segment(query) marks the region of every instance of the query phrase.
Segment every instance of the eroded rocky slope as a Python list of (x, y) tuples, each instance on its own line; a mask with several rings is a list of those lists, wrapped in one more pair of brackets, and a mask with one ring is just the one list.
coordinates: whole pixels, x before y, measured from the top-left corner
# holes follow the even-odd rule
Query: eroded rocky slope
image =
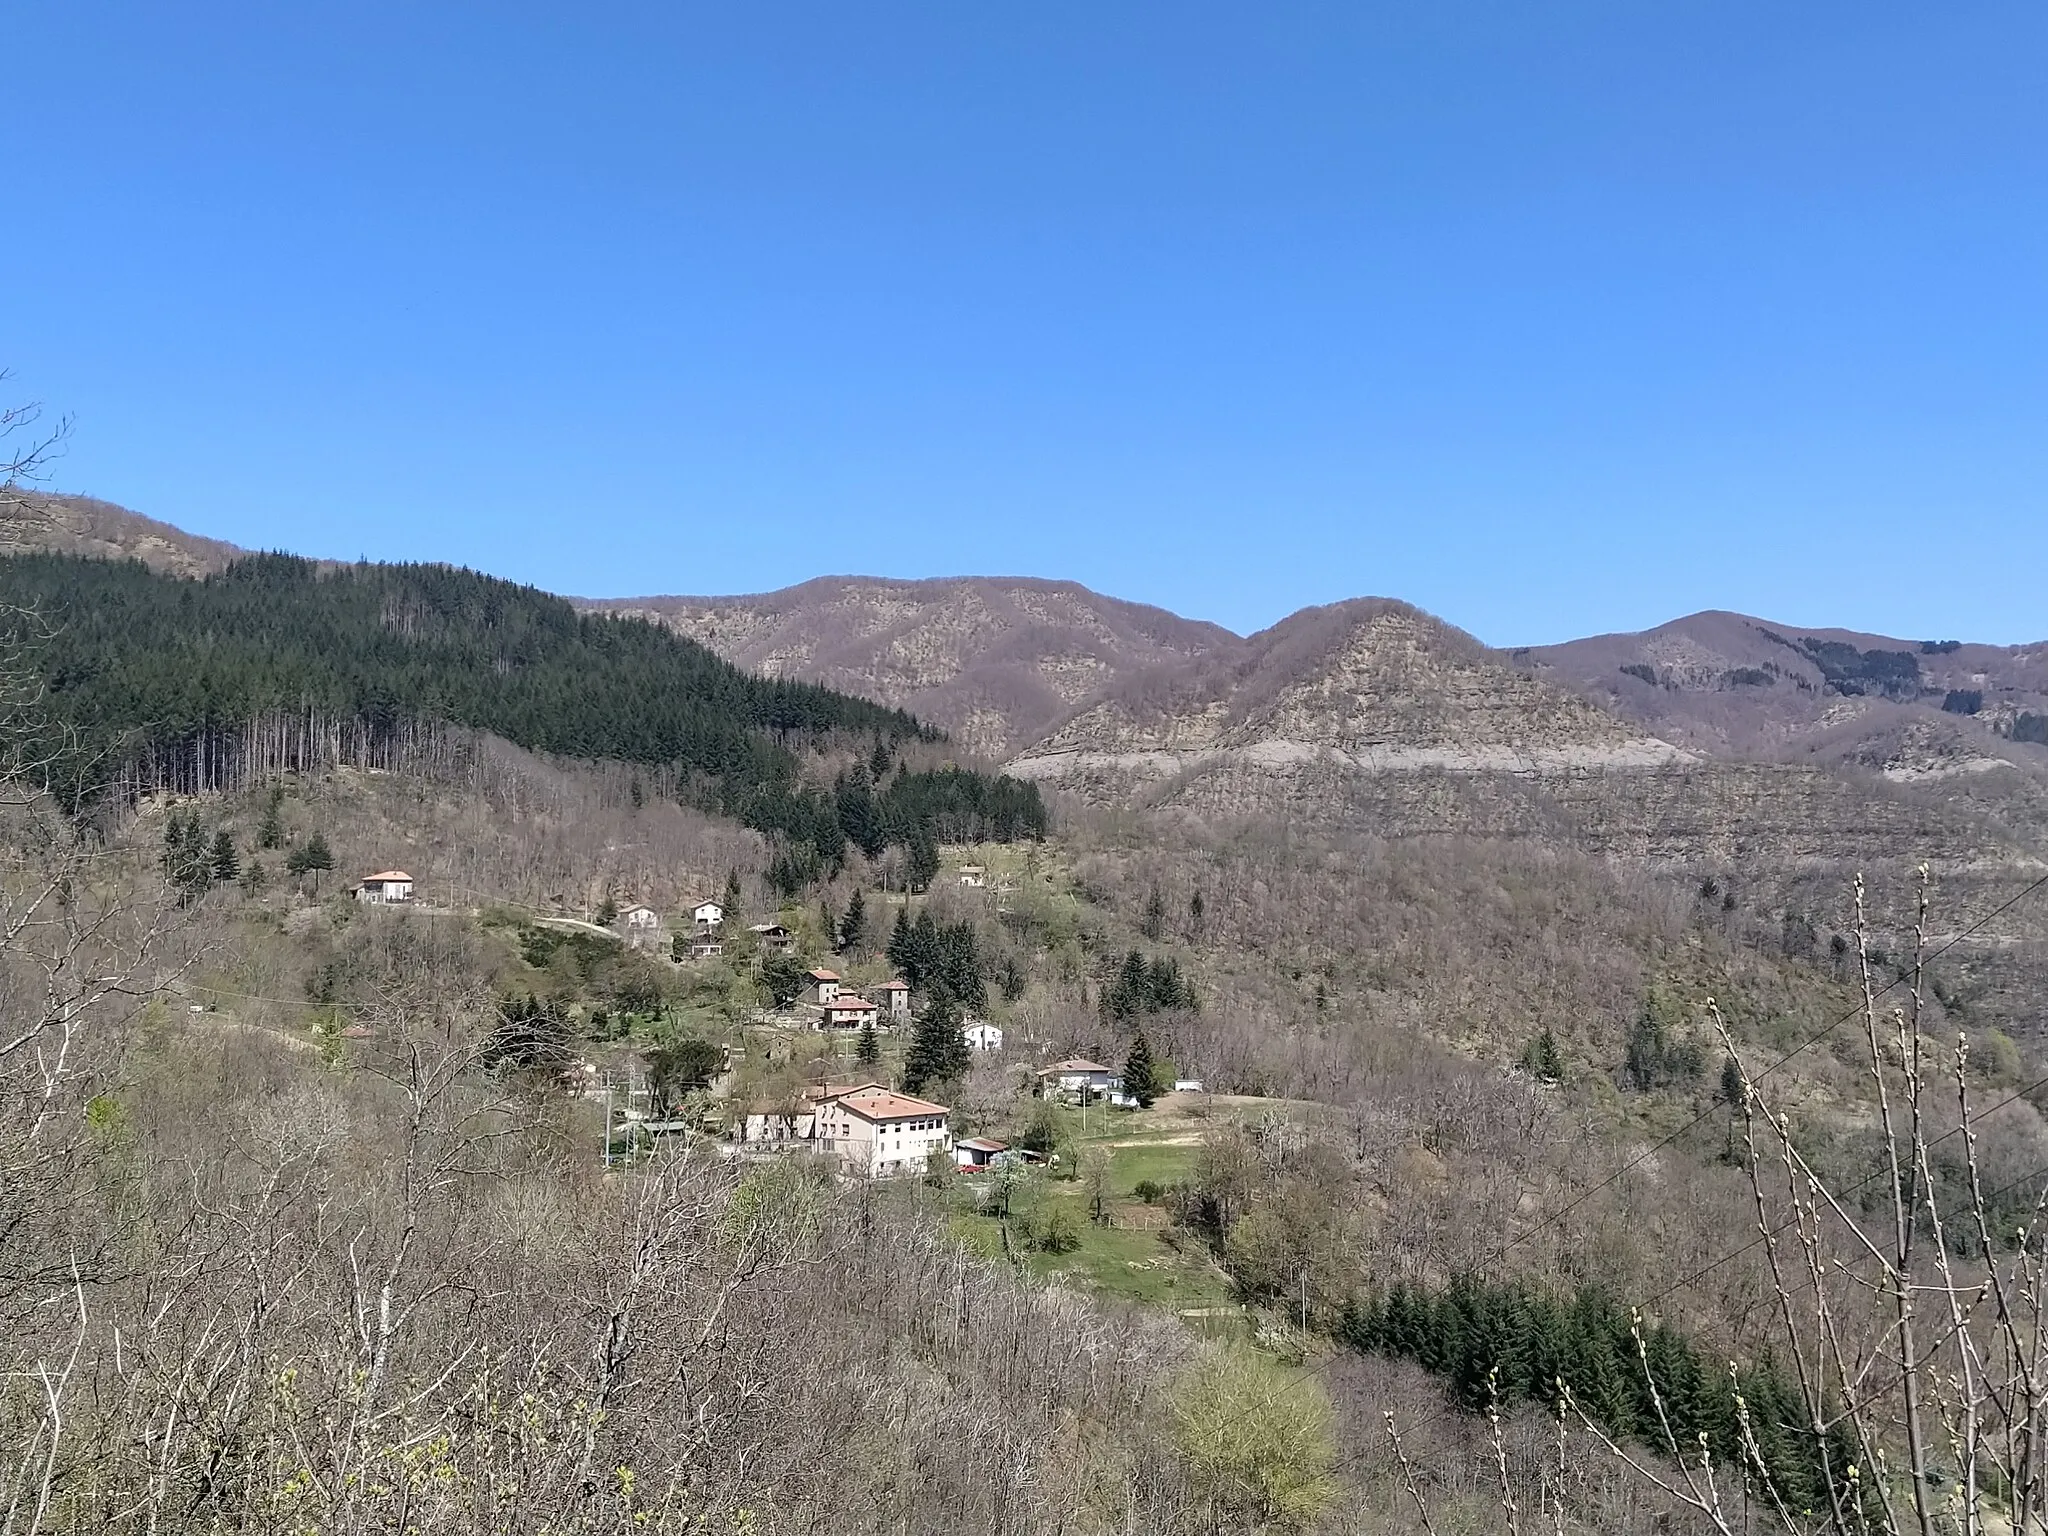
[(1238, 652), (1189, 667), (1144, 675), (1089, 702), (1018, 759), (1014, 770), (1043, 778), (1082, 777), (1109, 770), (1158, 777), (1229, 764), (1279, 771), (1317, 764), (1374, 772), (1426, 770), (1532, 772), (1655, 765), (1680, 760), (1685, 754), (1567, 689), (1518, 671), (1474, 639), (1407, 605), (1379, 598), (1302, 611), (1245, 642)]

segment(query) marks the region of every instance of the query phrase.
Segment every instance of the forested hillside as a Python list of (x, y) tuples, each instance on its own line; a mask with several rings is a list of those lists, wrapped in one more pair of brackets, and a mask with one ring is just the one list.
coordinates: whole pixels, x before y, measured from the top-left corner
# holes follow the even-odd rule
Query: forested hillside
[[(850, 836), (867, 848), (967, 837), (1006, 839), (1043, 832), (1046, 813), (1034, 787), (966, 770), (908, 773), (834, 795), (804, 782), (800, 753), (839, 740), (873, 744), (874, 769), (887, 769), (898, 746), (939, 739), (908, 714), (809, 684), (750, 676), (695, 643), (644, 621), (583, 614), (546, 593), (441, 565), (362, 565), (332, 569), (286, 555), (251, 556), (199, 581), (156, 574), (138, 563), (26, 554), (0, 560), (0, 638), (20, 649), (42, 689), (23, 722), (50, 785), (75, 805), (116, 793), (241, 788), (261, 774), (355, 755), (385, 767), (443, 723), (474, 728), (551, 755), (645, 765), (679, 797), (785, 840), (796, 873), (839, 860)], [(842, 801), (857, 825), (841, 826)]]

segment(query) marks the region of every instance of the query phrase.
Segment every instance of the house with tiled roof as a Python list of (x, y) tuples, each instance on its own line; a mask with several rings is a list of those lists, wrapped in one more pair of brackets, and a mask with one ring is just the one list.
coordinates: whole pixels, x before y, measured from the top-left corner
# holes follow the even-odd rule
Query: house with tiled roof
[(842, 1170), (852, 1176), (872, 1178), (921, 1173), (934, 1153), (950, 1153), (949, 1107), (879, 1086), (866, 1086), (820, 1103), (814, 1115), (814, 1134), (818, 1150), (836, 1157)]
[(802, 1000), (814, 1006), (821, 1007), (829, 1005), (839, 995), (841, 980), (839, 973), (828, 969), (816, 968), (806, 972), (807, 986)]
[(879, 1022), (877, 1004), (849, 993), (839, 993), (829, 1002), (823, 1005), (821, 1027), (828, 1029), (859, 1029)]
[(389, 870), (365, 876), (357, 885), (355, 894), (358, 900), (367, 903), (403, 903), (413, 900), (414, 880), (408, 873), (398, 870)]

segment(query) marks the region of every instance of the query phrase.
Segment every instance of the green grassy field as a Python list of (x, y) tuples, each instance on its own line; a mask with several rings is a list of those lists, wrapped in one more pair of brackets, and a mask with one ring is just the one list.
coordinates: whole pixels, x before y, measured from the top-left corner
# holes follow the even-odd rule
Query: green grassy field
[[(1233, 1300), (1228, 1282), (1208, 1256), (1192, 1244), (1179, 1251), (1165, 1241), (1159, 1213), (1133, 1198), (1133, 1188), (1146, 1179), (1168, 1186), (1186, 1176), (1199, 1149), (1193, 1145), (1149, 1142), (1112, 1148), (1110, 1225), (1099, 1226), (1089, 1219), (1087, 1193), (1081, 1181), (1042, 1177), (1017, 1195), (1013, 1209), (1019, 1216), (1032, 1200), (1062, 1204), (1075, 1216), (1081, 1242), (1072, 1253), (1050, 1254), (1026, 1249), (1020, 1226), (1013, 1228), (1013, 1252), (1032, 1273), (1063, 1278), (1108, 1295), (1178, 1311), (1230, 1306)], [(951, 1220), (956, 1236), (979, 1254), (1001, 1260), (1004, 1252), (999, 1219), (976, 1212), (963, 1185), (962, 1204)], [(1127, 1123), (1070, 1145), (1077, 1151), (1110, 1139), (1135, 1139), (1136, 1128)]]

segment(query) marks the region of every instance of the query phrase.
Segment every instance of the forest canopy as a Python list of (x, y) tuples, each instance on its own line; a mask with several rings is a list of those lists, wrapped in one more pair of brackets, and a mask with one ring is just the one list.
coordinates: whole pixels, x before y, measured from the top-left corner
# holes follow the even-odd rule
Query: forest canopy
[[(236, 787), (208, 782), (215, 762), (233, 768), (252, 723), (283, 718), (345, 723), (356, 735), (391, 735), (424, 721), (486, 730), (531, 750), (575, 759), (620, 761), (672, 769), (682, 794), (829, 864), (841, 859), (848, 839), (836, 795), (805, 785), (797, 752), (847, 735), (874, 739), (878, 751), (940, 736), (907, 713), (810, 684), (749, 675), (694, 642), (641, 619), (581, 613), (559, 597), (466, 570), (436, 565), (329, 565), (283, 554), (252, 555), (201, 581), (164, 576), (136, 563), (30, 553), (0, 559), (0, 638), (24, 655), (42, 688), (24, 723), (53, 790), (82, 805), (135, 778), (135, 763), (201, 764), (198, 787)], [(875, 827), (858, 828), (864, 843), (882, 829), (892, 842), (975, 834), (1030, 837), (1045, 830), (1045, 811), (1034, 785), (952, 768), (943, 776), (904, 775), (874, 799)]]

